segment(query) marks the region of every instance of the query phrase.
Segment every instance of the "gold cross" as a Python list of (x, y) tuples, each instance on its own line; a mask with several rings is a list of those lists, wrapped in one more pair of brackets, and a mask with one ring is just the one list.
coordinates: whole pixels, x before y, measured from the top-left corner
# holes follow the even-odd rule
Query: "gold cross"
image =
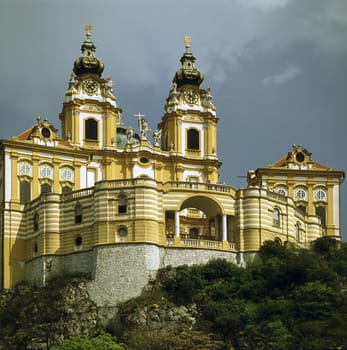
[(189, 45), (191, 42), (191, 37), (187, 35), (184, 37), (184, 41), (186, 45), (187, 43)]
[(189, 52), (191, 39), (190, 36), (186, 35), (184, 38), (185, 45), (186, 51), (187, 52)]
[(85, 29), (88, 35), (89, 33), (90, 35), (90, 32), (92, 29), (93, 28), (91, 24), (87, 24), (86, 26), (85, 24)]

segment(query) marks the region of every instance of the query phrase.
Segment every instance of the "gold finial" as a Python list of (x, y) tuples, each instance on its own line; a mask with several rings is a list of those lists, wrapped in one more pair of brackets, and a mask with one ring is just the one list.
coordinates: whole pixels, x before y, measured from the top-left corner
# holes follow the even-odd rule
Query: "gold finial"
[(191, 39), (191, 37), (187, 35), (184, 37), (185, 47), (187, 51), (188, 51), (190, 47)]
[(91, 24), (87, 24), (86, 26), (85, 24), (85, 29), (87, 33), (86, 32), (87, 36), (90, 36), (91, 33), (90, 33), (93, 28)]

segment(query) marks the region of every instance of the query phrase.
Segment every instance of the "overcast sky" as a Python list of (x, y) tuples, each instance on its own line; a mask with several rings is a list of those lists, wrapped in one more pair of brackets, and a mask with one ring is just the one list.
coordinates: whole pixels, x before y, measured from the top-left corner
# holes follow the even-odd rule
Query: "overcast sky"
[[(80, 54), (80, 47), (85, 37), (84, 26), (88, 23), (93, 25), (92, 38), (97, 47), (97, 56), (105, 63), (104, 77), (111, 76), (114, 82), (114, 92), (123, 111), (123, 120), (126, 125), (136, 126), (134, 114), (138, 112), (145, 114), (152, 129), (157, 128), (174, 74), (180, 66), (179, 60), (184, 51), (184, 35), (192, 36), (191, 49), (197, 59), (196, 66), (206, 76), (201, 88), (211, 87), (219, 119), (219, 157), (223, 163), (220, 180), (237, 188), (246, 186), (245, 176), (248, 169), (263, 167), (275, 161), (290, 151), (293, 144), (301, 144), (311, 152), (314, 160), (338, 170), (347, 171), (347, 0), (178, 0), (174, 1), (156, 0), (100, 0), (96, 1), (78, 0), (0, 0), (0, 96), (1, 118), (0, 138), (5, 139), (18, 134), (34, 124), (39, 113), (60, 129), (58, 117), (74, 61)], [(347, 241), (347, 182), (341, 190), (343, 240)]]

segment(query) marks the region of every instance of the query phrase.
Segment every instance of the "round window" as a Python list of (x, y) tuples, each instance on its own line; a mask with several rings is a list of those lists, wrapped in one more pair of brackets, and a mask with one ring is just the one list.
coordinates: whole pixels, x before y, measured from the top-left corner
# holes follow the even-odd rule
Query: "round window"
[(287, 194), (286, 190), (283, 188), (278, 188), (277, 191), (277, 193), (281, 195), (286, 196)]
[(82, 244), (82, 237), (78, 235), (77, 237), (76, 235), (75, 242), (76, 247), (77, 246), (81, 246)]
[(324, 200), (326, 199), (326, 195), (325, 191), (321, 190), (318, 190), (316, 193), (316, 199), (319, 200)]
[(305, 199), (306, 197), (306, 192), (302, 189), (300, 189), (296, 191), (296, 198), (301, 199)]
[(51, 136), (51, 131), (46, 127), (45, 127), (41, 129), (41, 133), (43, 137), (48, 138)]
[(149, 162), (149, 160), (147, 158), (143, 157), (141, 157), (140, 160), (141, 163), (145, 164)]
[(298, 152), (296, 155), (296, 161), (300, 163), (301, 163), (305, 160), (305, 156), (302, 152)]
[(125, 227), (120, 227), (118, 230), (119, 236), (123, 236), (123, 237), (127, 235), (127, 228)]

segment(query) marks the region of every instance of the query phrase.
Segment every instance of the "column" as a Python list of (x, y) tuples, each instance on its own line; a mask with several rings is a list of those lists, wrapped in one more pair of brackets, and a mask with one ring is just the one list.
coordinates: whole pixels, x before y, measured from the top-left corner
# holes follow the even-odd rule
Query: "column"
[(219, 240), (219, 216), (216, 216), (215, 219), (215, 239), (218, 240)]
[(227, 215), (223, 214), (222, 217), (222, 241), (227, 241)]
[(179, 237), (180, 235), (180, 222), (179, 211), (177, 211), (179, 210), (175, 211), (175, 218), (174, 231), (175, 237)]

